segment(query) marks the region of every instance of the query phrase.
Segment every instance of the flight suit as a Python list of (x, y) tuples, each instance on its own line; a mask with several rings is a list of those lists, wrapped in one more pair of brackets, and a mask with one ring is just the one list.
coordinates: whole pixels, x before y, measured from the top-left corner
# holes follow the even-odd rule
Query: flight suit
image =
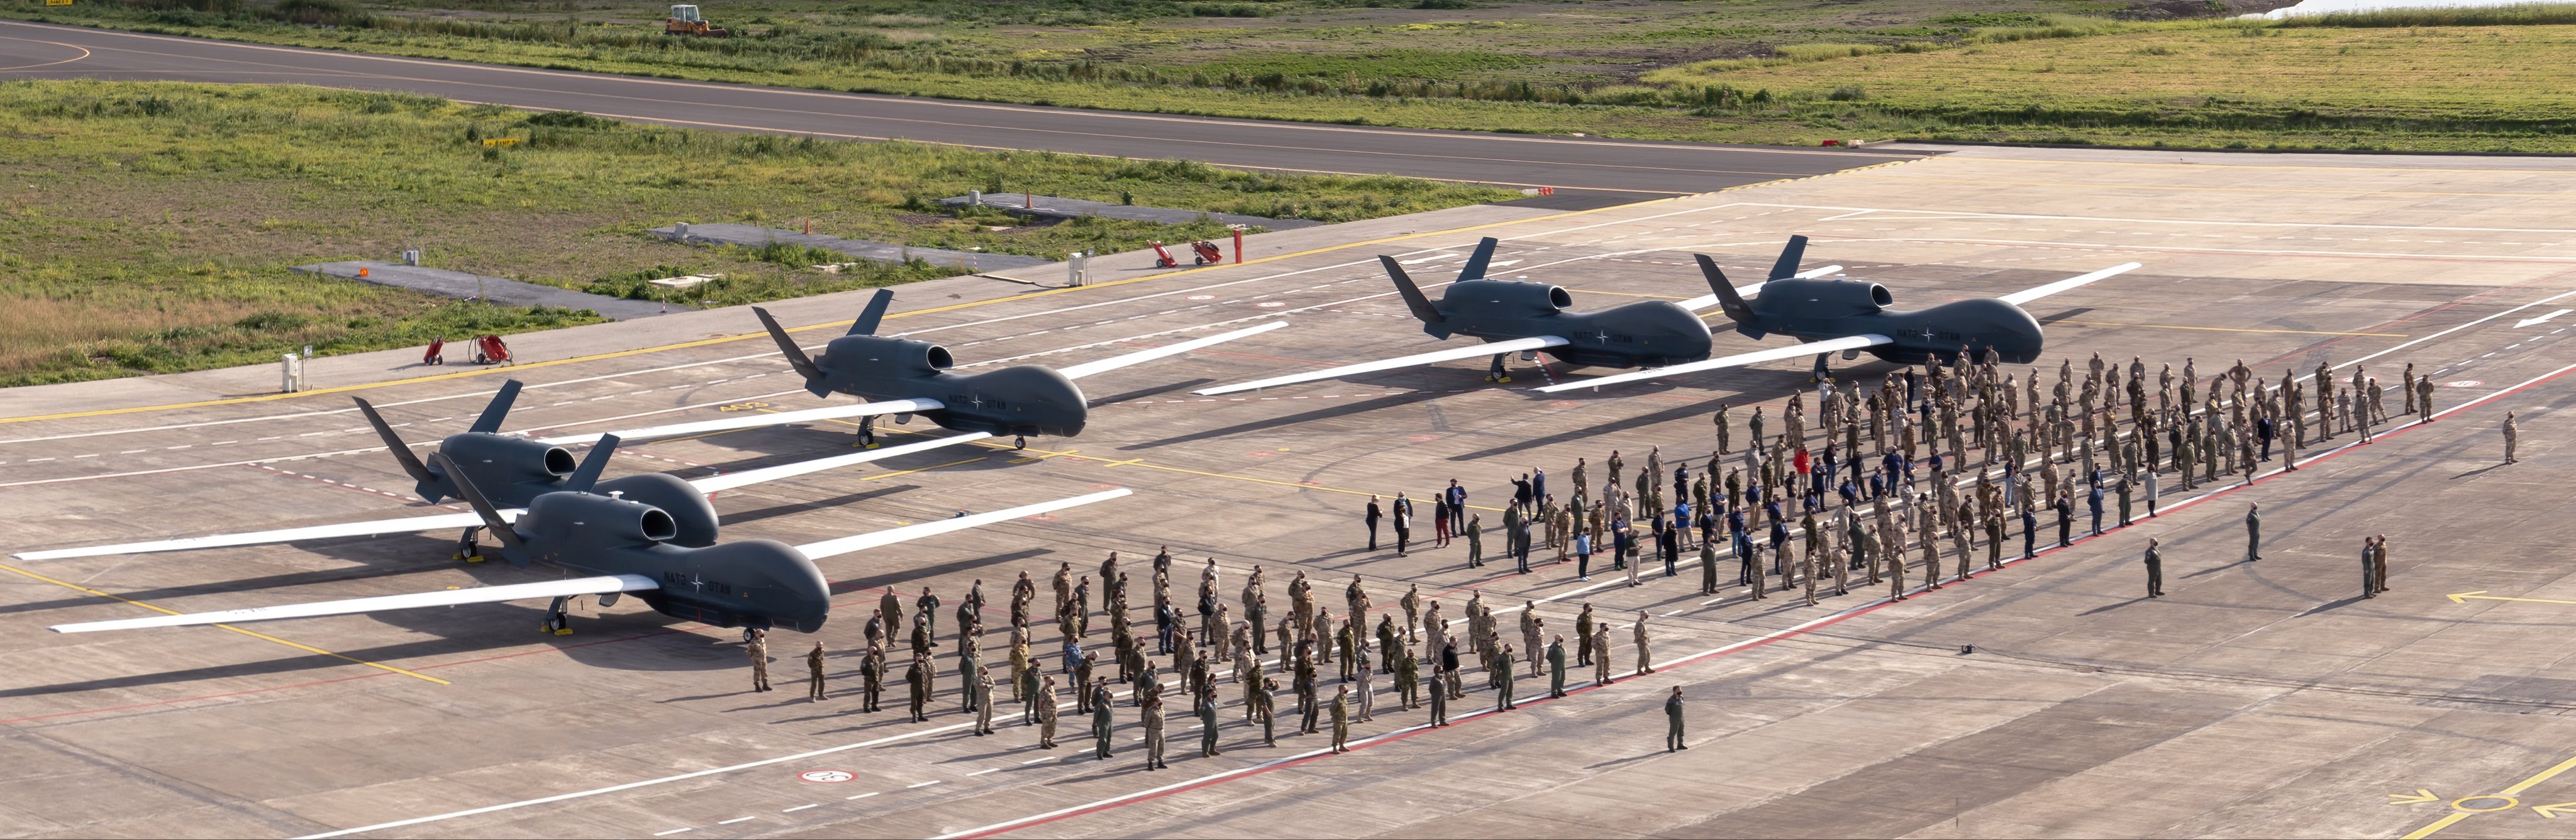
[(1218, 717), (1216, 700), (1213, 691), (1200, 694), (1198, 704), (1198, 715), (1202, 727), (1201, 746), (1203, 757), (1214, 757), (1220, 754), (1218, 748)]
[(1512, 664), (1512, 658), (1507, 652), (1495, 660), (1493, 671), (1497, 693), (1497, 711), (1506, 711), (1516, 708)]
[(1684, 715), (1684, 702), (1680, 693), (1676, 692), (1670, 695), (1664, 706), (1668, 719), (1668, 729), (1667, 746), (1668, 752), (1688, 748), (1684, 741), (1685, 722)]
[(1550, 697), (1561, 698), (1566, 696), (1565, 688), (1567, 665), (1565, 648), (1561, 638), (1551, 642), (1547, 650), (1551, 686)]
[(1114, 721), (1111, 707), (1112, 701), (1106, 682), (1096, 684), (1090, 693), (1093, 718), (1093, 732), (1096, 743), (1096, 758), (1103, 760), (1111, 759), (1113, 752)]
[(1277, 688), (1275, 680), (1267, 677), (1261, 677), (1258, 686), (1248, 686), (1247, 705), (1263, 727), (1263, 736), (1266, 746), (1276, 746), (1274, 694)]

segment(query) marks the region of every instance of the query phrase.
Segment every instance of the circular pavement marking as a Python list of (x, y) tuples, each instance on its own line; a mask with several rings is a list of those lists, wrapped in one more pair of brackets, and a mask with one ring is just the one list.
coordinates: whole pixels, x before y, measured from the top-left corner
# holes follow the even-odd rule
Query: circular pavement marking
[(2485, 384), (2480, 380), (2460, 380), (2443, 383), (2444, 387), (2461, 388), (2470, 388), (2479, 387)]
[(798, 777), (801, 781), (813, 783), (842, 783), (854, 780), (855, 776), (852, 772), (840, 770), (822, 769), (824, 770), (811, 770), (800, 773)]
[[(2492, 795), (2481, 795), (2460, 798), (2449, 804), (2457, 810), (2472, 813), (2481, 813), (2508, 810), (2518, 806), (2518, 799), (2510, 796)], [(2470, 807), (2464, 803), (2479, 800), (2494, 800), (2503, 803), (2490, 807)]]

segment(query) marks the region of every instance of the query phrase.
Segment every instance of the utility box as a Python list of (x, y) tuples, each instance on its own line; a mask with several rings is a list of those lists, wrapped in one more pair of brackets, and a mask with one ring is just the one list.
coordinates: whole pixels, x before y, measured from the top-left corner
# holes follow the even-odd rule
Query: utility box
[(406, 249), (401, 254), (401, 258), (405, 265), (416, 267), (420, 265), (421, 253), (420, 249)]
[(281, 391), (285, 393), (295, 393), (305, 390), (304, 377), (303, 358), (293, 352), (281, 355)]
[(1067, 271), (1067, 287), (1079, 287), (1087, 284), (1087, 254), (1082, 251), (1070, 252), (1066, 263)]

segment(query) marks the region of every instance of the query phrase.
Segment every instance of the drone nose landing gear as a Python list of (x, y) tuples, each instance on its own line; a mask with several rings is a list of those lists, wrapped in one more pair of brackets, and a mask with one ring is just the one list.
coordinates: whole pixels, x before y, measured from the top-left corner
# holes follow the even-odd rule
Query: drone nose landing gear
[(1014, 446), (1014, 450), (1025, 450), (1026, 446), (1026, 440), (1024, 436), (1015, 437)]

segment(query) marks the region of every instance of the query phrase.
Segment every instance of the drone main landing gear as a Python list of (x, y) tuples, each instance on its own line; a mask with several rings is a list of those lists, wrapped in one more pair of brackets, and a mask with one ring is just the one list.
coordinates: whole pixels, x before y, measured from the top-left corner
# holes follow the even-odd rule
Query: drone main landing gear
[(1501, 383), (1508, 383), (1512, 381), (1505, 364), (1505, 358), (1507, 354), (1497, 354), (1492, 356), (1486, 381)]
[(1014, 450), (1025, 450), (1026, 446), (1026, 440), (1024, 436), (1015, 437), (1014, 446)]
[(461, 535), (453, 559), (465, 562), (481, 562), (485, 559), (480, 553), (478, 537), (482, 529), (480, 526), (466, 528)]
[(859, 421), (859, 426), (857, 434), (860, 447), (864, 449), (875, 449), (881, 446), (873, 429), (873, 417), (862, 417)]
[(559, 636), (571, 635), (573, 631), (569, 627), (568, 605), (571, 596), (560, 596), (553, 599), (548, 609), (548, 615), (541, 627), (541, 632)]
[(1831, 376), (1828, 364), (1830, 353), (1816, 354), (1813, 370), (1811, 374), (1810, 383), (1815, 383), (1824, 381)]

